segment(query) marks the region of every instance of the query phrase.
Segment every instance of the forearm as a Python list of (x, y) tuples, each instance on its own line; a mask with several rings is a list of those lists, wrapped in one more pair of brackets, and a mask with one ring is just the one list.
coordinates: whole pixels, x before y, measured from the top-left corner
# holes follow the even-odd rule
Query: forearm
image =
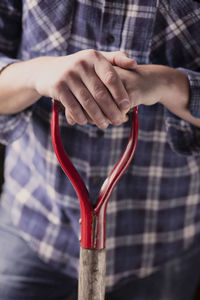
[(57, 57), (40, 57), (24, 62), (11, 64), (0, 73), (0, 88), (1, 92), (0, 99), (0, 114), (7, 114), (16, 113), (28, 107), (38, 100), (42, 96), (44, 96), (58, 100), (64, 105), (67, 121), (72, 125), (76, 123), (84, 126), (87, 122), (87, 116), (89, 116), (90, 120), (100, 128), (105, 129), (111, 123), (115, 125), (119, 125), (127, 119), (126, 114), (130, 107), (130, 101), (126, 90), (112, 64), (118, 64), (120, 67), (131, 68), (135, 66), (135, 61), (129, 58), (123, 52), (115, 52), (103, 53), (91, 49), (87, 49), (70, 55)]
[(34, 75), (39, 63), (38, 59), (34, 59), (23, 62), (18, 62), (10, 65), (3, 70), (0, 74), (0, 114), (11, 114), (19, 112), (25, 109), (34, 103), (40, 98), (40, 94), (38, 94), (32, 85), (31, 77), (34, 72)]
[(191, 114), (189, 108), (190, 96), (190, 92), (189, 83), (186, 75), (182, 72), (178, 70), (172, 68), (164, 67), (165, 68), (163, 76), (167, 77), (168, 86), (164, 89), (163, 95), (160, 100), (159, 102), (164, 105), (167, 109), (179, 117), (187, 121), (196, 126), (200, 127), (200, 119), (194, 118)]

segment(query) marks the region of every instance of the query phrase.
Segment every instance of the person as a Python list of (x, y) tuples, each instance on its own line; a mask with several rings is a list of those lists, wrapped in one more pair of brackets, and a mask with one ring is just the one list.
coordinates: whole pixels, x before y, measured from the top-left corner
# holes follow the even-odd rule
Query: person
[(139, 139), (134, 159), (126, 173), (115, 188), (109, 201), (107, 212), (106, 242), (107, 252), (106, 299), (192, 300), (200, 279), (200, 65), (200, 5), (198, 1), (186, 0), (175, 1), (165, 0), (95, 1), (91, 0), (63, 1), (0, 0), (0, 142), (6, 145), (5, 180), (1, 197), (0, 240), (0, 300), (76, 299), (79, 255), (80, 213), (79, 202), (73, 188), (62, 171), (53, 151), (50, 133), (50, 122), (53, 98), (61, 102), (65, 108), (65, 113), (60, 114), (61, 135), (66, 150), (86, 184), (93, 204), (97, 198), (99, 188), (122, 151), (128, 138), (131, 119), (130, 109), (139, 105)]

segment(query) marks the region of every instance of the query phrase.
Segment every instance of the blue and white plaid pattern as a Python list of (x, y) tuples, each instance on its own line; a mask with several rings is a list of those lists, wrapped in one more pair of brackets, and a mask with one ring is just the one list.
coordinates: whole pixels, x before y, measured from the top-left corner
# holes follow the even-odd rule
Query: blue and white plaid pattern
[[(200, 130), (170, 113), (162, 105), (158, 104), (150, 107), (140, 106), (139, 111), (140, 128), (138, 145), (134, 159), (128, 170), (115, 189), (108, 204), (107, 219), (107, 276), (106, 283), (108, 289), (135, 276), (143, 277), (152, 273), (172, 258), (179, 255), (181, 251), (189, 247), (194, 240), (200, 238)], [(200, 117), (200, 3), (190, 0), (133, 0), (125, 1), (93, 0), (63, 1), (53, 0), (46, 1), (36, 0), (15, 1), (11, 0), (0, 0), (0, 65), (1, 69), (10, 63), (44, 55), (67, 55), (83, 49), (92, 48), (107, 51), (124, 50), (140, 64), (161, 64), (179, 68), (188, 75), (191, 89), (190, 107), (194, 116)], [(50, 133), (51, 101), (43, 96), (35, 105), (16, 115), (0, 116), (0, 140), (7, 145), (5, 176), (6, 180), (3, 191), (2, 200), (11, 211), (13, 222), (30, 245), (42, 259), (50, 263), (71, 276), (77, 277), (79, 249), (79, 239), (80, 229), (78, 221), (80, 215), (79, 202), (71, 185), (60, 168), (52, 148)], [(69, 155), (86, 183), (93, 203), (97, 197), (99, 187), (119, 157), (126, 143), (129, 134), (130, 122), (118, 127), (109, 127), (104, 133), (92, 125), (70, 127), (61, 113), (60, 119), (62, 139)], [(111, 34), (115, 39), (110, 39)]]

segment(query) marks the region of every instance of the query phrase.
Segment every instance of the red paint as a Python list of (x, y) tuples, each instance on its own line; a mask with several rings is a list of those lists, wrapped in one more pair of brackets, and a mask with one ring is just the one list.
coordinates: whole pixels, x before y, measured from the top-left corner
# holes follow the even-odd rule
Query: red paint
[(89, 198), (89, 194), (85, 185), (82, 179), (66, 154), (62, 144), (59, 132), (59, 117), (57, 101), (53, 101), (53, 109), (51, 123), (51, 131), (53, 147), (59, 162), (63, 170), (73, 185), (79, 199), (81, 208), (81, 247), (88, 249), (101, 249), (105, 248), (105, 236), (106, 214), (106, 210), (109, 198), (115, 186), (126, 170), (130, 163), (134, 155), (136, 148), (138, 137), (138, 110), (135, 106), (133, 113), (133, 119), (128, 143), (121, 157), (106, 180), (104, 182), (100, 191), (97, 203), (94, 209)]

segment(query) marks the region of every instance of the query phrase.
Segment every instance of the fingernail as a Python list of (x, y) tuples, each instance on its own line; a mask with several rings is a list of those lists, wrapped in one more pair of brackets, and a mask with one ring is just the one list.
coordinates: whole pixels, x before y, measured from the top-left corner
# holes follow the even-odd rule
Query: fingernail
[(80, 114), (79, 119), (80, 123), (84, 125), (87, 123), (87, 118), (85, 116), (81, 115)]
[(130, 108), (130, 102), (126, 99), (122, 100), (119, 104), (119, 108), (122, 110), (126, 110)]
[(70, 117), (68, 117), (68, 122), (69, 120), (70, 125), (73, 125), (71, 126), (75, 125), (75, 121)]
[(133, 65), (136, 66), (137, 66), (137, 61), (133, 60), (132, 61)]
[(114, 122), (115, 125), (118, 126), (122, 124), (123, 122), (123, 118), (116, 118)]
[(132, 64), (132, 66), (137, 66), (137, 61), (131, 58), (127, 57), (127, 61), (129, 61), (129, 64)]
[(104, 120), (101, 124), (101, 128), (106, 129), (108, 127), (109, 123), (105, 121)]

